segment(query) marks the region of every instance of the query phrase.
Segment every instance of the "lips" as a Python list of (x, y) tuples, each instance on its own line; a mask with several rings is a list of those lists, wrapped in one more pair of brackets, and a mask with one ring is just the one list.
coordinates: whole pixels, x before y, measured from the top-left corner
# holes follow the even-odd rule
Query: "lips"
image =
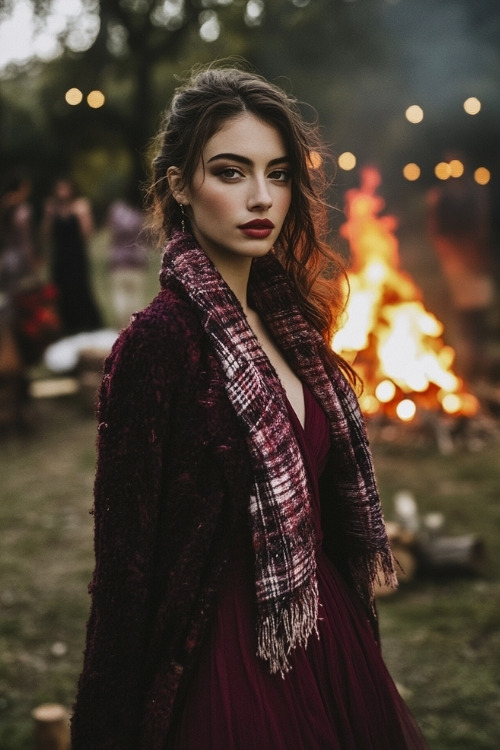
[(272, 221), (268, 219), (255, 219), (245, 224), (240, 226), (241, 229), (249, 228), (266, 229), (273, 229), (274, 225)]
[(273, 222), (268, 219), (256, 219), (239, 226), (239, 229), (247, 236), (259, 239), (264, 239), (269, 236), (274, 228)]

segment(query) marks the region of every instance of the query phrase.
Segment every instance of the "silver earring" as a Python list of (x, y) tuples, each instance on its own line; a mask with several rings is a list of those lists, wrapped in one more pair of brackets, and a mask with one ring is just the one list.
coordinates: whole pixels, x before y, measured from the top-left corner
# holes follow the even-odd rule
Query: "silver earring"
[(184, 205), (180, 203), (179, 202), (179, 206), (181, 214), (181, 229), (184, 234), (186, 230), (185, 217)]

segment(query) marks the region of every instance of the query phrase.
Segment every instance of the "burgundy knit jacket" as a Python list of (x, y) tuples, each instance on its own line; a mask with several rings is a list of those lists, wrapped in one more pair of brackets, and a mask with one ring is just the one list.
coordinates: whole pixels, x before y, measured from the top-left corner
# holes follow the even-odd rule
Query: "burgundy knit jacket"
[[(187, 676), (196, 659), (216, 602), (217, 593), (228, 559), (230, 542), (247, 509), (252, 480), (249, 450), (224, 387), (222, 371), (188, 297), (172, 282), (121, 334), (105, 364), (98, 409), (98, 461), (95, 486), (95, 569), (90, 588), (92, 599), (83, 669), (79, 682), (72, 724), (72, 750), (165, 750), (169, 727), (175, 717)], [(341, 532), (342, 520), (336, 517), (335, 482), (328, 466), (322, 478), (324, 548), (348, 580)]]

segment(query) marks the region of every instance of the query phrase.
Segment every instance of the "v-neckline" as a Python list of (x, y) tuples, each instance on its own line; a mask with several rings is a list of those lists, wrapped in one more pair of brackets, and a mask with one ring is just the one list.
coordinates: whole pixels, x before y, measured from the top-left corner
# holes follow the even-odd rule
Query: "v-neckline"
[(304, 384), (301, 380), (301, 384), (304, 406), (304, 425), (298, 416), (296, 411), (290, 401), (285, 390), (286, 402), (288, 407), (291, 411), (295, 417), (298, 425), (300, 426), (301, 430), (305, 433), (306, 424), (307, 420), (307, 411), (306, 396)]

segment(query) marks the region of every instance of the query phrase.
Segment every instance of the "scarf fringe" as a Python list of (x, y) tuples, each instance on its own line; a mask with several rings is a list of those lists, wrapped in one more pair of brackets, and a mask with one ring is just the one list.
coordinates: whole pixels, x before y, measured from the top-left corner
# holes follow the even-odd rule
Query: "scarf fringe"
[(376, 561), (375, 575), (371, 576), (372, 588), (376, 580), (380, 581), (382, 580), (385, 585), (394, 589), (398, 589), (398, 580), (395, 568), (394, 558), (391, 552), (380, 552), (377, 554)]
[(395, 562), (392, 553), (390, 550), (380, 550), (372, 556), (367, 556), (361, 561), (358, 560), (354, 566), (351, 565), (351, 575), (354, 586), (361, 600), (365, 605), (369, 611), (375, 612), (375, 596), (374, 592), (376, 583), (384, 585), (393, 589), (397, 589), (399, 585), (395, 567)]
[(314, 633), (319, 637), (317, 626), (319, 599), (317, 583), (315, 579), (307, 588), (300, 592), (289, 605), (282, 608), (279, 613), (268, 616), (258, 621), (257, 656), (268, 662), (270, 674), (279, 674), (283, 677), (292, 668), (288, 657), (291, 651), (298, 646), (306, 647), (310, 635)]

